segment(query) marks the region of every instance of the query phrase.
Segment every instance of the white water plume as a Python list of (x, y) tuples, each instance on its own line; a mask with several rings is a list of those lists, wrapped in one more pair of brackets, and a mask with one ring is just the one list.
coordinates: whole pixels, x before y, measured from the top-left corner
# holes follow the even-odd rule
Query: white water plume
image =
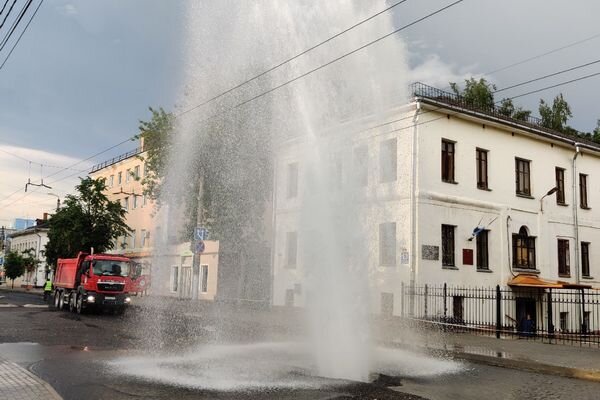
[[(291, 224), (294, 230), (313, 233), (304, 243), (304, 263), (298, 266), (298, 274), (303, 284), (313, 332), (308, 348), (314, 360), (314, 375), (363, 381), (368, 381), (375, 354), (370, 336), (369, 315), (370, 309), (368, 247), (362, 235), (370, 221), (351, 186), (354, 173), (350, 159), (356, 137), (352, 130), (338, 129), (341, 123), (382, 112), (406, 100), (407, 72), (404, 44), (398, 36), (393, 36), (242, 106), (237, 105), (306, 72), (325, 64), (393, 30), (392, 12), (388, 12), (260, 78), (196, 109), (199, 104), (362, 20), (387, 6), (384, 0), (366, 2), (347, 0), (323, 1), (242, 1), (188, 2), (185, 44), (187, 56), (179, 111), (192, 110), (177, 119), (177, 137), (171, 157), (163, 201), (176, 211), (168, 221), (171, 232), (182, 225), (182, 218), (189, 218), (174, 200), (197, 188), (190, 182), (198, 176), (193, 173), (200, 167), (213, 183), (206, 187), (212, 197), (207, 207), (218, 215), (211, 215), (223, 229), (220, 237), (219, 296), (224, 299), (277, 299), (277, 293), (267, 293), (262, 287), (270, 287), (271, 276), (260, 275), (258, 266), (266, 263), (256, 251), (259, 244), (272, 242), (269, 222), (262, 221), (266, 227), (247, 217), (273, 206), (270, 195), (272, 174), (278, 174), (284, 154), (292, 154), (300, 166), (303, 179)], [(249, 221), (256, 225), (243, 225)]]

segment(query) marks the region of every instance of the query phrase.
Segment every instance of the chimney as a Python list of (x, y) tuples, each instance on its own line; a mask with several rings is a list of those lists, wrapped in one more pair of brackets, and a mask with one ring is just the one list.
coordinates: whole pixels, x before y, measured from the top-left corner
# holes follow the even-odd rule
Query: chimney
[(43, 214), (43, 221), (47, 221), (48, 219), (48, 214), (49, 213), (45, 212)]

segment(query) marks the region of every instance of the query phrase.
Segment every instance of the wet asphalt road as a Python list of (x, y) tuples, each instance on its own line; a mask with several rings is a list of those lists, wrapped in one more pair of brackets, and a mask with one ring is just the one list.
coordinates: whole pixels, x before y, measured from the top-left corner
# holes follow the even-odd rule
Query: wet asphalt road
[[(159, 321), (166, 316), (155, 309), (131, 309), (122, 317), (100, 314), (79, 316), (47, 309), (22, 307), (26, 304), (41, 304), (41, 297), (32, 295), (0, 291), (0, 304), (14, 304), (19, 306), (0, 309), (0, 355), (27, 368), (48, 382), (66, 399), (213, 399), (323, 399), (346, 398), (369, 399), (417, 399), (400, 391), (431, 399), (600, 399), (600, 384), (571, 379), (474, 364), (465, 364), (465, 369), (458, 374), (425, 379), (401, 379), (402, 386), (394, 390), (383, 386), (359, 384), (348, 384), (335, 387), (323, 387), (319, 390), (303, 389), (232, 392), (219, 392), (175, 387), (131, 378), (108, 366), (106, 362), (125, 355), (143, 354), (155, 346), (148, 321)], [(220, 321), (221, 325), (207, 312), (202, 321), (192, 320), (184, 315), (175, 315), (170, 311), (168, 332), (161, 332), (171, 339), (170, 344), (181, 349), (191, 342), (199, 343), (214, 339), (213, 331), (228, 326), (230, 331), (250, 332), (261, 337), (265, 330), (277, 330), (258, 326), (251, 319), (245, 322)], [(212, 329), (199, 329), (204, 325)]]

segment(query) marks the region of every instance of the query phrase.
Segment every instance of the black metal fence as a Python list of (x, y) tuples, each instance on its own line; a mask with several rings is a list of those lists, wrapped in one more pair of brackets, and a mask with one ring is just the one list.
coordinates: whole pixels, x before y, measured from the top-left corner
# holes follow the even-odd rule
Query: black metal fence
[(458, 287), (445, 284), (415, 286), (403, 285), (401, 289), (401, 317), (411, 318), (447, 331), (470, 332), (500, 337), (513, 336), (553, 343), (572, 343), (584, 346), (600, 346), (600, 290), (584, 288), (571, 289), (518, 287)]

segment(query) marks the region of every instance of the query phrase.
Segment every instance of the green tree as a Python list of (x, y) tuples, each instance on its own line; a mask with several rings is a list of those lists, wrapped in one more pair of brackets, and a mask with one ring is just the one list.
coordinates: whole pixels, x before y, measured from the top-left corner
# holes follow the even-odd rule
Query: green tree
[(139, 133), (136, 138), (143, 138), (143, 146), (147, 156), (143, 157), (145, 163), (145, 175), (142, 180), (145, 194), (153, 200), (160, 202), (160, 195), (166, 172), (167, 161), (173, 138), (174, 126), (174, 122), (175, 118), (173, 114), (166, 112), (162, 107), (157, 110), (150, 107), (149, 109), (152, 115), (149, 121), (139, 121)]
[(515, 107), (511, 98), (504, 98), (501, 102), (498, 108), (499, 113), (508, 117), (524, 121), (528, 119), (531, 113), (531, 111), (523, 109), (522, 107)]
[(88, 251), (92, 248), (99, 253), (112, 249), (116, 239), (129, 233), (130, 229), (125, 222), (125, 211), (118, 201), (110, 201), (104, 193), (106, 187), (104, 178), (94, 179), (88, 177), (81, 180), (80, 184), (76, 186), (77, 194), (67, 196), (63, 206), (49, 221), (48, 241), (45, 253), (48, 265), (54, 265), (58, 258), (74, 257), (80, 251)]
[(4, 262), (4, 266), (6, 277), (12, 280), (12, 288), (14, 288), (14, 280), (19, 277), (23, 275), (25, 271), (25, 262), (22, 256), (18, 253), (14, 251), (10, 251), (6, 254)]
[(461, 90), (456, 83), (451, 82), (450, 87), (456, 95), (461, 96), (467, 103), (479, 108), (488, 109), (492, 109), (495, 105), (493, 92), (496, 90), (496, 85), (489, 83), (484, 77), (477, 80), (472, 77), (465, 81), (465, 87)]
[(34, 248), (30, 248), (23, 251), (22, 250), (23, 257), (22, 255), (23, 263), (26, 272), (32, 272), (36, 270), (40, 262), (36, 257), (35, 254), (36, 252)]
[(600, 118), (598, 121), (597, 119), (597, 123), (596, 127), (592, 133), (592, 140), (597, 143), (600, 143)]
[(555, 97), (552, 106), (548, 105), (543, 99), (540, 99), (539, 111), (542, 121), (541, 123), (544, 127), (566, 133), (572, 133), (573, 129), (568, 127), (567, 124), (568, 119), (573, 116), (569, 105), (561, 93)]

